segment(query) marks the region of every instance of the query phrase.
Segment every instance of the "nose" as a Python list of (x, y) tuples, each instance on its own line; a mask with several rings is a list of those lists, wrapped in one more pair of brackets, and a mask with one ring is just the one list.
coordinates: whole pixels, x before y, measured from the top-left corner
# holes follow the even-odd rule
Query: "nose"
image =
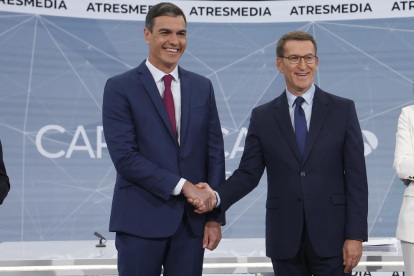
[(171, 34), (168, 41), (170, 44), (175, 46), (178, 45), (179, 41), (178, 43), (178, 38), (176, 34), (172, 33), (174, 34)]
[(302, 69), (306, 69), (307, 66), (305, 62), (304, 57), (302, 57), (301, 56), (300, 61), (298, 65), (299, 68)]

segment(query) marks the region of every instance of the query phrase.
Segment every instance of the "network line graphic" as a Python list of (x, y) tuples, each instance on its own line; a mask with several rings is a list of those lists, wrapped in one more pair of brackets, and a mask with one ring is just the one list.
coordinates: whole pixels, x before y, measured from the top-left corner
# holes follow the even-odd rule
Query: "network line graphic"
[[(91, 233), (97, 231), (110, 238), (108, 223), (116, 172), (104, 143), (101, 118), (103, 89), (108, 78), (137, 66), (147, 57), (148, 47), (142, 36), (143, 22), (65, 18), (0, 12), (0, 109), (0, 138), (3, 144), (6, 166), (11, 179), (12, 189), (0, 213), (0, 235), (3, 241), (58, 240), (72, 240), (93, 239)], [(392, 168), (397, 122), (401, 108), (414, 103), (413, 87), (414, 71), (414, 18), (345, 21), (253, 24), (220, 24), (188, 23), (188, 48), (180, 61), (180, 66), (209, 78), (213, 84), (225, 142), (227, 177), (238, 168), (252, 109), (273, 99), (281, 94), (285, 87), (283, 74), (279, 73), (275, 65), (277, 40), (285, 33), (299, 29), (311, 33), (318, 42), (319, 67), (315, 77), (315, 84), (328, 92), (354, 100), (364, 137), (370, 194), (369, 231), (371, 236), (394, 236), (404, 188)], [(227, 224), (223, 229), (224, 238), (264, 238), (265, 205), (267, 190), (265, 173), (258, 187), (228, 211)], [(45, 127), (49, 130), (38, 135)], [(51, 153), (48, 158), (43, 152)]]

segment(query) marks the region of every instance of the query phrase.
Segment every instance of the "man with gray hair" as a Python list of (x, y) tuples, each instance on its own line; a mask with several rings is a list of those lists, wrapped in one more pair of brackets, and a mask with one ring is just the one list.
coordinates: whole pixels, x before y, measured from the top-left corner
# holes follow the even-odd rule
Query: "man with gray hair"
[[(284, 74), (286, 89), (280, 96), (268, 103), (253, 109), (243, 155), (239, 167), (227, 181), (215, 189), (221, 201), (220, 207), (223, 212), (257, 186), (265, 168), (267, 169), (268, 189), (266, 207), (266, 253), (272, 260), (276, 276), (335, 276), (350, 275), (351, 271), (358, 263), (362, 254), (362, 241), (367, 241), (368, 189), (362, 135), (357, 116), (354, 102), (325, 92), (314, 84), (314, 77), (318, 65), (317, 46), (315, 39), (307, 32), (295, 31), (285, 35), (278, 41), (276, 65), (279, 71)], [(199, 213), (210, 210), (204, 203), (194, 201)], [(199, 189), (208, 186), (205, 184), (198, 184)]]
[(223, 139), (212, 84), (207, 78), (185, 70), (178, 66), (178, 61), (184, 52), (187, 44), (185, 15), (179, 7), (170, 3), (160, 3), (151, 8), (147, 16), (144, 31), (144, 37), (149, 47), (149, 57), (136, 68), (109, 79), (105, 87), (103, 106), (103, 124), (106, 141), (110, 155), (117, 171), (110, 222), (110, 231), (116, 232), (116, 245), (118, 252), (118, 268), (120, 276), (159, 276), (163, 266), (165, 276), (201, 276), (204, 248), (215, 249), (221, 238), (221, 224), (225, 223), (224, 214), (216, 210), (202, 216), (194, 212), (194, 207), (188, 203), (186, 198), (197, 198), (210, 209), (217, 204), (217, 196), (211, 188), (199, 190), (192, 184), (208, 181), (213, 188), (225, 180)]

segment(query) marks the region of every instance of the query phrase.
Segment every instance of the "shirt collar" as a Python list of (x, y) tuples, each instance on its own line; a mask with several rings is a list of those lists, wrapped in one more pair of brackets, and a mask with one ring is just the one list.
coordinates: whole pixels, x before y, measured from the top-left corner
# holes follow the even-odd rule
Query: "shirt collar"
[[(315, 86), (313, 83), (312, 85), (302, 96), (307, 104), (309, 105), (312, 104), (315, 92)], [(288, 90), (286, 86), (286, 92), (289, 106), (292, 108), (297, 97), (290, 92)]]
[[(145, 63), (147, 67), (152, 75), (156, 83), (157, 83), (162, 80), (165, 75), (167, 75), (167, 74), (160, 70), (150, 63), (149, 59), (147, 59)], [(178, 70), (178, 66), (176, 66), (172, 72), (169, 74), (173, 76), (173, 80), (177, 81), (179, 77)]]

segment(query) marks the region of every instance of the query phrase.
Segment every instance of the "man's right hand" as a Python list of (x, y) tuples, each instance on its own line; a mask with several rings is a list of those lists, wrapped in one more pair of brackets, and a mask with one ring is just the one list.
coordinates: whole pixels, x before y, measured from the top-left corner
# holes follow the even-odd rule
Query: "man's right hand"
[(193, 205), (197, 209), (194, 211), (200, 214), (211, 211), (217, 204), (217, 197), (215, 193), (209, 186), (207, 183), (202, 183), (196, 184), (202, 187), (197, 187), (190, 182), (186, 181), (182, 189), (182, 192), (187, 199), (187, 201)]

